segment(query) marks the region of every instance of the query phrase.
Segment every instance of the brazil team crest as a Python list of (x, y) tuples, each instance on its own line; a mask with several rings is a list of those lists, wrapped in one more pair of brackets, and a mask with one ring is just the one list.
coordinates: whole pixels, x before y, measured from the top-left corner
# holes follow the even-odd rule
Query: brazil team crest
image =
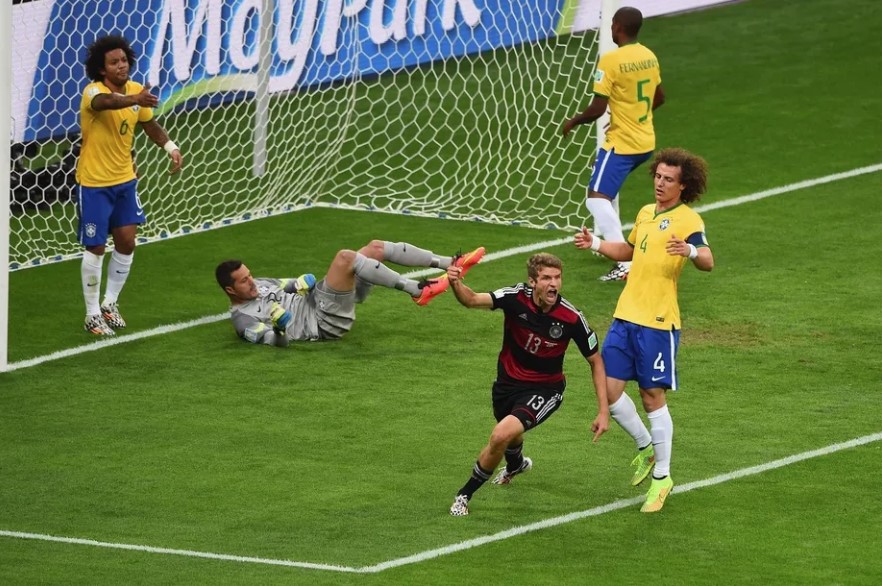
[(666, 230), (670, 225), (670, 223), (671, 223), (669, 218), (665, 218), (660, 222), (659, 226), (659, 230), (662, 231)]

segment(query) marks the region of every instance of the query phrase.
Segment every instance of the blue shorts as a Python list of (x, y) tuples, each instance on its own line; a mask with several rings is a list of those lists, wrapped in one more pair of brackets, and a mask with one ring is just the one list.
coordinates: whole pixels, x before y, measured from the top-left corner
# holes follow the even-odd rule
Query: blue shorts
[(618, 155), (613, 149), (608, 152), (604, 149), (600, 149), (593, 171), (588, 190), (597, 192), (604, 195), (610, 199), (615, 199), (629, 174), (652, 156), (652, 151), (646, 153), (630, 155)]
[(680, 335), (680, 330), (662, 330), (650, 328), (615, 318), (603, 342), (602, 355), (607, 376), (625, 381), (636, 380), (641, 389), (660, 388), (677, 390), (676, 357)]
[(108, 235), (112, 229), (122, 226), (142, 224), (147, 220), (137, 194), (137, 179), (128, 182), (114, 186), (96, 187), (79, 186), (79, 197), (78, 204), (79, 224), (78, 233), (79, 241), (86, 246), (106, 245)]

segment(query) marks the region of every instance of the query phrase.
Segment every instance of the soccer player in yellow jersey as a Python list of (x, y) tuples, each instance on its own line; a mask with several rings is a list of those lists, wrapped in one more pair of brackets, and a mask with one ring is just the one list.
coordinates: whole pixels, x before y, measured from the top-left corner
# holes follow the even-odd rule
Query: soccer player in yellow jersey
[[(652, 161), (651, 172), (654, 179), (655, 203), (642, 207), (626, 242), (603, 241), (584, 228), (575, 235), (575, 246), (592, 250), (617, 261), (633, 261), (631, 272), (617, 305), (602, 351), (607, 377), (608, 402), (611, 416), (635, 441), (639, 452), (632, 463), (637, 467), (631, 482), (636, 487), (652, 472), (652, 482), (642, 512), (655, 512), (660, 510), (673, 487), (670, 471), (673, 431), (673, 424), (666, 402), (666, 391), (678, 388), (676, 358), (681, 326), (677, 295), (678, 279), (688, 259), (701, 271), (712, 271), (715, 260), (706, 239), (704, 225), (700, 216), (687, 205), (699, 199), (706, 189), (707, 165), (703, 159), (683, 149), (669, 148), (658, 152)], [(637, 381), (643, 405), (651, 425), (648, 431), (633, 402), (624, 391), (628, 380)]]
[[(85, 247), (81, 267), (82, 285), (86, 308), (85, 330), (96, 335), (114, 335), (114, 328), (123, 328), (126, 324), (119, 312), (117, 301), (128, 275), (132, 263), (138, 225), (143, 224), (147, 219), (137, 194), (137, 175), (133, 157), (134, 126), (140, 125), (151, 140), (166, 150), (171, 159), (171, 173), (179, 172), (183, 162), (180, 150), (154, 118), (152, 108), (158, 104), (158, 99), (149, 92), (149, 85), (145, 87), (129, 78), (130, 70), (134, 63), (134, 53), (128, 42), (120, 36), (110, 35), (98, 39), (89, 47), (85, 67), (87, 74), (92, 81), (84, 89), (80, 110), (82, 145), (76, 172), (79, 188), (79, 240)], [(108, 234), (112, 234), (114, 247), (108, 267), (108, 277), (104, 300), (99, 304), (104, 252)]]
[[(608, 106), (611, 114), (610, 124), (603, 147), (599, 151), (588, 188), (586, 207), (595, 219), (597, 230), (608, 242), (625, 242), (619, 214), (612, 204), (629, 173), (650, 158), (655, 146), (655, 134), (653, 124), (653, 111), (664, 103), (665, 97), (662, 87), (659, 63), (654, 53), (636, 40), (642, 24), (642, 13), (635, 8), (623, 7), (615, 13), (612, 22), (612, 37), (618, 48), (601, 56), (597, 65), (593, 89), (593, 99), (585, 111), (567, 120), (561, 129), (565, 138), (576, 125), (592, 123), (605, 113)], [(601, 281), (618, 281), (627, 279), (630, 263), (616, 263), (607, 275), (600, 277)]]

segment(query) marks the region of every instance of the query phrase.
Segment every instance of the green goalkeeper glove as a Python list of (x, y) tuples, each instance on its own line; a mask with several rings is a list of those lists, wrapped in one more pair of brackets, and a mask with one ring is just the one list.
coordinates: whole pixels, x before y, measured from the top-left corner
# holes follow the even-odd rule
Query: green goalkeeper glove
[(273, 302), (271, 306), (270, 316), (271, 318), (274, 330), (281, 332), (286, 330), (292, 319), (292, 314), (281, 306), (278, 302)]
[(316, 277), (312, 274), (309, 273), (301, 275), (294, 280), (294, 292), (299, 295), (303, 296), (308, 294), (315, 286), (316, 282)]

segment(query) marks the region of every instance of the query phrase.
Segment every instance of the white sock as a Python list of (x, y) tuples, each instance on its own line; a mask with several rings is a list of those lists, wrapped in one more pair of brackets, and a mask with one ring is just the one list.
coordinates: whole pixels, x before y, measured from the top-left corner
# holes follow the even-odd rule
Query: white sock
[(647, 447), (652, 441), (652, 437), (640, 417), (633, 402), (627, 393), (623, 393), (619, 400), (609, 406), (611, 417), (634, 439), (638, 449)]
[(390, 262), (405, 266), (417, 266), (439, 268), (447, 268), (452, 262), (452, 257), (446, 256), (437, 256), (433, 252), (420, 248), (408, 243), (402, 242), (395, 243), (384, 241), (384, 259)]
[[(594, 218), (596, 227), (603, 239), (612, 242), (625, 242), (621, 221), (617, 212), (614, 208), (611, 201), (604, 197), (590, 197), (586, 199), (586, 206)], [(630, 261), (626, 262), (619, 262), (619, 264), (630, 267)]]
[(356, 303), (361, 303), (364, 301), (371, 291), (373, 286), (372, 284), (362, 279), (356, 275), (355, 296)]
[(86, 315), (95, 315), (100, 313), (100, 307), (99, 302), (101, 281), (102, 277), (103, 255), (99, 256), (84, 250), (81, 265), (81, 277), (83, 294), (86, 308)]
[(658, 478), (664, 478), (670, 474), (670, 465), (672, 449), (673, 429), (673, 423), (667, 405), (648, 414), (650, 425), (651, 433), (655, 454), (655, 467), (653, 473), (653, 477)]
[(357, 278), (367, 283), (374, 284), (405, 291), (412, 296), (416, 296), (420, 294), (420, 289), (417, 281), (403, 277), (398, 273), (389, 268), (379, 261), (366, 257), (360, 253), (356, 253), (353, 270)]
[(107, 285), (103, 305), (109, 305), (117, 302), (120, 293), (127, 280), (133, 260), (133, 253), (129, 255), (122, 254), (115, 250), (113, 250), (110, 261), (108, 265), (108, 274)]
[(611, 201), (605, 197), (590, 197), (586, 199), (586, 206), (591, 214), (594, 218), (598, 229), (603, 239), (612, 242), (625, 242), (620, 219), (613, 206)]

